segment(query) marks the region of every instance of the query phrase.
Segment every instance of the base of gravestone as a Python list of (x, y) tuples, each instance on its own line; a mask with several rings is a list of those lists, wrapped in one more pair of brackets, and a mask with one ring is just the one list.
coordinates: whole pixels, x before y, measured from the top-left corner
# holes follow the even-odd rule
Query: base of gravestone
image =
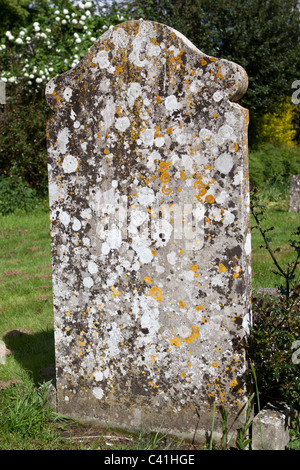
[[(177, 429), (173, 426), (171, 428), (164, 424), (162, 419), (160, 425), (148, 422), (140, 424), (138, 421), (130, 426), (122, 421), (122, 416), (120, 416), (120, 421), (111, 420), (108, 413), (106, 418), (101, 420), (98, 418), (92, 418), (91, 414), (88, 410), (85, 417), (82, 411), (79, 413), (77, 409), (68, 411), (60, 406), (57, 399), (56, 378), (49, 382), (49, 392), (47, 396), (47, 403), (53, 411), (73, 420), (78, 424), (83, 426), (87, 426), (96, 430), (100, 428), (123, 434), (133, 434), (137, 436), (144, 435), (157, 435), (157, 433), (177, 439), (184, 443), (207, 448), (208, 444), (212, 445), (212, 448), (219, 448), (224, 438), (224, 433), (222, 429), (226, 425), (228, 439), (227, 446), (227, 450), (236, 450), (236, 435), (237, 429), (245, 427), (245, 417), (242, 411), (246, 411), (246, 407), (241, 410), (241, 414), (232, 421), (234, 422), (225, 423), (224, 419), (220, 415), (212, 413), (207, 419), (207, 425), (203, 426), (199, 419), (194, 428), (188, 430)], [(250, 439), (249, 430), (245, 435), (245, 439)], [(249, 419), (254, 421), (252, 412)], [(164, 416), (164, 410), (161, 410), (161, 416)], [(183, 420), (181, 414), (180, 420)]]

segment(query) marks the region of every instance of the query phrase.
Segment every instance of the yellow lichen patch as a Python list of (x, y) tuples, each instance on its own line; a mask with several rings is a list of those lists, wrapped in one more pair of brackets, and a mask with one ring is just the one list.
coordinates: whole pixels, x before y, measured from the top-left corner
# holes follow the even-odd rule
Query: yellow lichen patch
[(170, 342), (172, 346), (174, 346), (179, 347), (181, 344), (181, 340), (177, 337), (175, 337), (171, 339)]
[(198, 267), (195, 265), (191, 265), (190, 269), (194, 272), (197, 272), (198, 271)]
[(165, 184), (162, 188), (162, 193), (166, 195), (169, 195), (172, 191), (172, 189), (167, 187)]
[(179, 308), (185, 308), (185, 305), (183, 301), (181, 299), (179, 302)]
[(197, 307), (196, 305), (196, 310), (199, 311), (200, 310), (204, 310), (204, 307), (202, 305), (198, 305)]
[(182, 372), (181, 375), (184, 379), (186, 377), (186, 373), (184, 372)]
[(168, 171), (169, 167), (167, 163), (165, 162), (161, 162), (160, 161), (159, 166), (157, 170), (159, 172), (163, 172), (163, 173)]
[(215, 199), (213, 195), (210, 194), (206, 196), (205, 199), (206, 202), (210, 203), (210, 204), (215, 202)]
[(200, 327), (198, 326), (191, 326), (192, 333), (191, 334), (191, 335), (185, 338), (184, 337), (184, 341), (187, 343), (190, 343), (199, 337), (200, 333)]
[(151, 361), (154, 362), (156, 361), (155, 357), (153, 354), (151, 357)]
[(153, 388), (157, 388), (158, 387), (157, 384), (156, 384), (152, 381), (148, 381), (148, 384)]
[(219, 264), (218, 268), (219, 272), (225, 273), (227, 269), (223, 264)]
[(237, 387), (238, 385), (238, 381), (234, 379), (234, 380), (231, 381), (230, 384), (231, 387)]
[(152, 297), (156, 300), (160, 302), (162, 301), (162, 292), (160, 288), (158, 287), (154, 286), (150, 289), (149, 294)]
[(218, 363), (214, 361), (215, 362), (211, 362), (213, 363), (211, 364), (213, 368), (217, 368), (218, 367)]
[(144, 276), (144, 281), (149, 284), (150, 282), (151, 284), (151, 278), (146, 276), (145, 278)]
[(163, 172), (160, 177), (160, 180), (164, 183), (168, 183), (170, 179), (170, 175), (166, 172)]

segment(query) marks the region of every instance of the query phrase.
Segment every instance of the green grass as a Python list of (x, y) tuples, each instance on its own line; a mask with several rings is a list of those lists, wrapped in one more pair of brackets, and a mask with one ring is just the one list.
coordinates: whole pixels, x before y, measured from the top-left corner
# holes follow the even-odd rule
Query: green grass
[[(126, 436), (102, 430), (97, 439), (90, 439), (87, 435), (96, 433), (71, 422), (72, 436), (71, 440), (63, 437), (60, 426), (67, 423), (49, 411), (43, 411), (41, 407), (43, 392), (38, 391), (37, 386), (53, 377), (54, 349), (51, 266), (49, 220), (47, 206), (42, 206), (28, 214), (21, 213), (0, 216), (0, 339), (12, 353), (8, 355), (0, 365), (0, 449), (55, 449), (59, 448), (68, 449), (164, 449), (170, 445), (163, 436), (141, 437)], [(288, 213), (286, 199), (274, 197), (275, 201), (269, 202), (264, 225), (277, 227), (271, 234), (274, 248), (280, 247), (280, 252), (275, 254), (283, 265), (293, 259), (294, 252), (289, 245), (289, 239), (300, 223), (300, 214)], [(262, 240), (259, 230), (252, 230), (252, 266), (254, 287), (276, 287), (279, 278), (272, 273), (273, 264), (268, 252), (260, 247)], [(178, 444), (172, 444), (174, 449)]]

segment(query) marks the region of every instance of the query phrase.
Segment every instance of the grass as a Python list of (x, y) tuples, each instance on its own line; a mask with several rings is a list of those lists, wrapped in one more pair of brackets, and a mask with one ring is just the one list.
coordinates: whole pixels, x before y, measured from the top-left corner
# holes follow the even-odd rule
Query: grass
[[(46, 205), (42, 205), (29, 214), (19, 213), (0, 217), (0, 348), (2, 343), (11, 353), (0, 361), (0, 449), (114, 449), (118, 450), (161, 449), (195, 449), (186, 443), (171, 442), (165, 437), (158, 434), (154, 436), (133, 436), (101, 430), (95, 431), (64, 419), (43, 406), (46, 390), (37, 388), (42, 384), (53, 378), (54, 350), (50, 243), (48, 210)], [(275, 226), (276, 230), (272, 231), (273, 247), (280, 247), (280, 251), (276, 254), (282, 264), (291, 261), (294, 253), (289, 244), (290, 235), (300, 224), (300, 214), (288, 213), (287, 196), (279, 198), (275, 191), (273, 200), (269, 193), (267, 216), (265, 222), (266, 226)], [(257, 230), (252, 230), (252, 257), (253, 287), (276, 287), (279, 278), (272, 272), (274, 266), (268, 252), (260, 247), (262, 243), (261, 236)]]

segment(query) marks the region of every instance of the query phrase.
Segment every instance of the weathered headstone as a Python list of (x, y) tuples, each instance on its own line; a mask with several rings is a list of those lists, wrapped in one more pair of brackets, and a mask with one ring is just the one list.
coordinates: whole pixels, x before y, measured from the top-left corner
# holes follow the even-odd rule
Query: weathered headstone
[(300, 211), (300, 174), (296, 174), (298, 175), (293, 175), (290, 180), (290, 184), (289, 203), (289, 211), (299, 213)]
[(52, 250), (58, 411), (76, 418), (133, 430), (166, 430), (171, 433), (199, 439), (210, 430), (215, 406), (215, 430), (220, 429), (219, 407), (228, 408), (230, 426), (248, 399), (245, 377), (246, 361), (241, 342), (248, 330), (250, 315), (250, 238), (247, 139), (248, 111), (233, 102), (243, 95), (247, 87), (247, 75), (241, 67), (233, 63), (205, 55), (181, 34), (164, 25), (146, 21), (131, 21), (112, 28), (99, 39), (75, 68), (51, 80), (47, 86), (46, 97), (55, 114), (48, 123), (49, 185)]

